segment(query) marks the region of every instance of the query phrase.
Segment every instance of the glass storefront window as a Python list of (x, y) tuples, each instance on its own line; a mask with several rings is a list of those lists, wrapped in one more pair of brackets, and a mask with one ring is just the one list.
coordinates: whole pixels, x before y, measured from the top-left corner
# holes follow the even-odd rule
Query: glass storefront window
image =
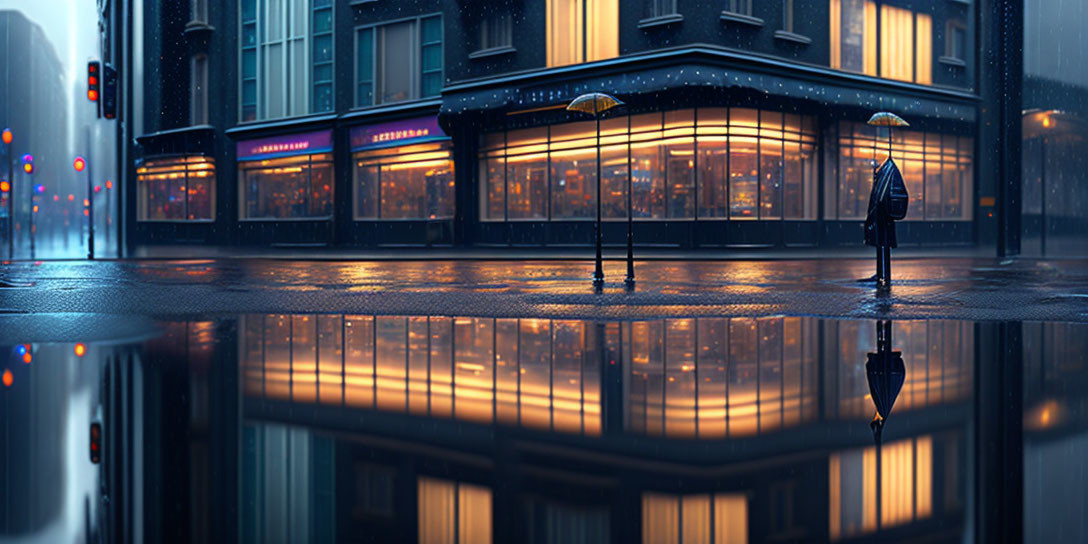
[(411, 146), (395, 147), (357, 153), (353, 155), (355, 179), (354, 219), (358, 220), (379, 219), (447, 219), (454, 215), (454, 168), (448, 144), (422, 144)]
[(831, 0), (829, 5), (830, 23), (830, 64), (832, 68), (871, 75), (880, 77), (924, 84), (932, 84), (933, 39), (932, 15), (889, 5), (884, 5), (875, 0)]
[[(810, 220), (816, 218), (816, 121), (812, 117), (742, 108), (707, 108), (622, 116), (601, 120), (602, 216), (608, 220), (622, 220), (628, 217), (628, 190), (634, 219), (644, 220), (665, 219), (771, 219)], [(484, 221), (523, 220), (590, 220), (595, 217), (597, 164), (595, 122), (587, 121), (485, 135), (480, 156), (480, 218)]]
[(331, 154), (313, 154), (281, 158), (240, 162), (241, 219), (258, 220), (301, 219), (330, 219), (333, 214), (333, 163)]
[[(972, 169), (973, 139), (946, 134), (903, 130), (894, 130), (893, 135), (893, 158), (899, 166), (910, 197), (907, 220), (936, 220), (969, 221), (972, 217), (970, 199), (973, 192)], [(886, 130), (859, 123), (842, 122), (838, 127), (838, 175), (837, 192), (831, 187), (829, 197), (835, 199), (837, 215), (828, 219), (864, 219), (866, 215), (873, 170), (887, 156), (888, 138)]]
[(145, 222), (168, 221), (211, 221), (214, 217), (215, 167), (213, 158), (201, 156), (184, 156), (150, 160), (137, 167), (138, 199), (138, 220)]

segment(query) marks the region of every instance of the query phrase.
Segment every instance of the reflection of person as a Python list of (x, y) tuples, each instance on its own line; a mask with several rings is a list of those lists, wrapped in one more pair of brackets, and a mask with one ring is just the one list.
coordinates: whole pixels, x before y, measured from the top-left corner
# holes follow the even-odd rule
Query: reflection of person
[(892, 351), (891, 320), (881, 320), (876, 323), (877, 341), (877, 352), (867, 353), (866, 374), (872, 400), (877, 411), (870, 425), (874, 435), (874, 439), (879, 446), (881, 442), (882, 430), (905, 380), (905, 365), (900, 351)]
[[(876, 281), (879, 287), (886, 287), (890, 285), (890, 249), (898, 246), (894, 221), (905, 215), (905, 202), (897, 202), (898, 192), (895, 188), (905, 188), (900, 171), (890, 156), (874, 171), (874, 178), (868, 206), (868, 211), (864, 227), (865, 243), (876, 248)], [(897, 208), (904, 205), (901, 216)]]

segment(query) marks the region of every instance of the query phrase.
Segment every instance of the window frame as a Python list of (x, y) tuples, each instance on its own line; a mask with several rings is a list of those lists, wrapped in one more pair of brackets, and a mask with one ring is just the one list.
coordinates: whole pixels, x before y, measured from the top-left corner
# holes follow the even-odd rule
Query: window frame
[[(508, 10), (493, 13), (492, 16), (482, 18), (477, 33), (478, 45), (475, 53), (504, 50), (513, 48), (513, 14)], [(506, 40), (502, 43), (496, 43), (492, 40), (486, 40), (485, 37), (494, 33), (494, 29), (490, 23), (494, 23), (496, 19), (502, 21), (503, 30)]]
[(214, 156), (198, 153), (183, 153), (179, 154), (161, 155), (147, 158), (137, 169), (148, 162), (157, 161), (181, 161), (185, 175), (184, 181), (186, 188), (184, 206), (185, 215), (188, 216), (189, 204), (189, 159), (193, 157), (201, 157), (211, 165), (211, 181), (208, 189), (209, 201), (209, 218), (179, 219), (154, 219), (143, 217), (147, 214), (145, 197), (147, 193), (146, 184), (148, 180), (139, 180), (140, 174), (136, 173), (137, 193), (136, 201), (137, 210), (136, 219), (138, 223), (186, 223), (190, 224), (197, 223), (209, 224), (216, 222), (217, 202), (216, 196), (218, 173), (215, 166), (215, 160)]
[[(646, 18), (650, 19), (654, 19), (679, 15), (677, 0), (646, 0), (647, 11)], [(662, 9), (659, 10), (663, 4), (668, 4)]]
[[(314, 91), (315, 83), (313, 76), (315, 65), (313, 60), (314, 40), (313, 24), (315, 11), (329, 9), (331, 16), (331, 30), (328, 34), (333, 37), (331, 41), (333, 50), (330, 62), (334, 65), (336, 56), (335, 50), (336, 2), (331, 0), (328, 5), (315, 8), (313, 0), (301, 0), (305, 5), (305, 14), (300, 17), (291, 11), (293, 0), (282, 0), (281, 15), (281, 37), (274, 42), (263, 40), (268, 31), (265, 8), (270, 0), (242, 0), (237, 3), (239, 45), (236, 51), (236, 59), (238, 70), (238, 123), (251, 123), (288, 119), (335, 111), (335, 67), (332, 71), (332, 79), (327, 82), (333, 90), (333, 99), (329, 110), (317, 111), (314, 107)], [(265, 96), (271, 87), (261, 66), (267, 62), (265, 51), (269, 45), (282, 44), (282, 71), (292, 77), (283, 77), (282, 85), (284, 114), (274, 117), (267, 114), (270, 104), (270, 97)], [(304, 95), (297, 98), (297, 102), (304, 105), (299, 113), (290, 113), (294, 79), (299, 74), (305, 74)], [(294, 66), (291, 61), (290, 43), (301, 41), (303, 66)], [(244, 76), (244, 57), (247, 51), (253, 51), (255, 75), (251, 79)], [(254, 24), (255, 39), (253, 46), (246, 46), (243, 41), (245, 26), (250, 23)], [(245, 103), (244, 89), (247, 81), (253, 81), (255, 90), (254, 103)], [(244, 19), (243, 6), (247, 2), (253, 2), (254, 19)], [(304, 31), (299, 35), (293, 35), (291, 28), (295, 19), (304, 21)], [(254, 118), (247, 120), (244, 115), (248, 105), (253, 107)]]
[(329, 181), (331, 189), (329, 198), (332, 209), (331, 213), (327, 215), (304, 216), (298, 217), (249, 217), (248, 212), (247, 171), (260, 170), (260, 167), (246, 167), (247, 163), (261, 163), (263, 159), (236, 161), (236, 170), (238, 198), (238, 222), (266, 223), (281, 222), (330, 222), (335, 220), (336, 214), (336, 188), (335, 184), (336, 168), (335, 156), (332, 150), (313, 153), (307, 153), (276, 158), (272, 160), (306, 157), (307, 175), (306, 185), (307, 189), (306, 208), (310, 207), (313, 184), (314, 155), (328, 155), (329, 159), (315, 162), (324, 165), (328, 165), (333, 179)]
[(210, 110), (208, 89), (209, 75), (209, 59), (207, 54), (199, 53), (190, 56), (190, 79), (189, 122), (190, 126), (205, 125), (209, 123)]
[[(946, 23), (945, 46), (944, 58), (952, 60), (965, 62), (968, 36), (967, 31), (967, 26), (964, 21), (954, 18), (950, 18)], [(962, 33), (964, 45), (964, 51), (956, 51), (957, 47), (956, 33), (957, 31)]]
[[(832, 70), (863, 75), (890, 81), (898, 81), (927, 86), (933, 86), (933, 53), (934, 41), (933, 24), (934, 14), (912, 6), (904, 7), (898, 3), (887, 0), (861, 0), (863, 25), (862, 30), (862, 45), (863, 57), (861, 70), (857, 71), (842, 67), (843, 15), (843, 3), (847, 0), (830, 0), (836, 7), (829, 10), (829, 15), (838, 14), (838, 21), (829, 20), (829, 44), (831, 52), (828, 65)], [(905, 79), (882, 75), (886, 70), (883, 60), (886, 41), (885, 30), (887, 24), (885, 17), (887, 10), (901, 10), (910, 14), (910, 37), (911, 75), (909, 79)], [(919, 17), (928, 17), (928, 51), (931, 57), (924, 63), (929, 69), (924, 78), (919, 73), (920, 58)], [(873, 71), (869, 73), (869, 61), (865, 58), (870, 32), (873, 35), (871, 39), (875, 47), (871, 66)], [(870, 2), (873, 6), (873, 13), (871, 19), (867, 9)], [(834, 43), (835, 36), (839, 38), (839, 44)], [(873, 23), (873, 28), (868, 28), (868, 23)], [(840, 58), (835, 58), (837, 52)]]
[(726, 7), (722, 11), (726, 13), (748, 17), (753, 17), (754, 9), (753, 0), (725, 0)]
[[(401, 104), (438, 97), (441, 93), (423, 96), (423, 50), (425, 46), (438, 44), (440, 50), (441, 68), (437, 71), (440, 80), (444, 85), (446, 62), (445, 54), (446, 38), (443, 12), (439, 11), (419, 15), (371, 23), (357, 25), (353, 27), (353, 100), (353, 109), (361, 109), (394, 104)], [(377, 46), (378, 30), (383, 26), (397, 24), (412, 21), (413, 57), (419, 65), (413, 69), (412, 77), (413, 97), (401, 101), (376, 102), (380, 80), (378, 76), (377, 61), (378, 50)], [(367, 104), (359, 103), (359, 87), (362, 83), (359, 79), (359, 35), (364, 30), (370, 30), (371, 48), (371, 102)], [(439, 22), (439, 42), (423, 43), (422, 29), (423, 21), (431, 18), (437, 18)], [(428, 73), (436, 73), (434, 69)]]

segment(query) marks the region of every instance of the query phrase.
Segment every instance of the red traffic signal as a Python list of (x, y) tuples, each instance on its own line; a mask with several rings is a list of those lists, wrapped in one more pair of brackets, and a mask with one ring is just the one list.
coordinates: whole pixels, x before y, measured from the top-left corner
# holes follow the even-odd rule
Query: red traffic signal
[(102, 429), (100, 423), (95, 422), (90, 424), (90, 459), (93, 464), (99, 464), (101, 460), (102, 444)]
[(13, 134), (11, 130), (7, 128), (5, 128), (0, 136), (0, 140), (6, 145), (10, 145), (13, 140)]
[(82, 156), (76, 156), (73, 162), (74, 169), (78, 172), (82, 172), (85, 168), (86, 164)]
[(100, 64), (97, 60), (88, 62), (87, 75), (88, 90), (87, 93), (88, 99), (93, 102), (97, 102), (99, 98), (100, 82)]

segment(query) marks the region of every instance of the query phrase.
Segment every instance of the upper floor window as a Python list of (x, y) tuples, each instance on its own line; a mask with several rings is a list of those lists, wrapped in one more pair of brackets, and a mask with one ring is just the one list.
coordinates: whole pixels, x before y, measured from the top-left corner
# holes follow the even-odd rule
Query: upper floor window
[(966, 60), (967, 40), (967, 33), (966, 28), (962, 22), (957, 20), (951, 20), (947, 23), (946, 30), (946, 37), (945, 56), (955, 60)]
[(830, 0), (831, 67), (892, 79), (927, 84), (932, 83), (932, 19), (930, 15), (888, 5), (881, 5), (875, 0)]
[(208, 59), (205, 54), (193, 55), (191, 60), (190, 97), (190, 125), (208, 124)]
[(278, 118), (332, 110), (332, 0), (240, 0), (241, 120), (246, 121)]
[(736, 14), (751, 16), (753, 15), (752, 4), (753, 0), (726, 0), (726, 11)]
[(648, 18), (662, 17), (677, 14), (677, 0), (648, 0)]
[(190, 9), (191, 13), (190, 17), (190, 21), (197, 22), (208, 22), (208, 0), (190, 0)]
[(480, 23), (479, 50), (487, 50), (498, 49), (512, 46), (512, 22), (511, 13), (504, 11), (497, 11), (488, 15)]
[(441, 15), (431, 16), (358, 28), (356, 38), (356, 105), (365, 106), (416, 99), (439, 94), (443, 80), (443, 56)]
[(619, 54), (618, 31), (619, 8), (618, 0), (547, 0), (547, 66), (558, 66), (598, 60), (614, 57)]

